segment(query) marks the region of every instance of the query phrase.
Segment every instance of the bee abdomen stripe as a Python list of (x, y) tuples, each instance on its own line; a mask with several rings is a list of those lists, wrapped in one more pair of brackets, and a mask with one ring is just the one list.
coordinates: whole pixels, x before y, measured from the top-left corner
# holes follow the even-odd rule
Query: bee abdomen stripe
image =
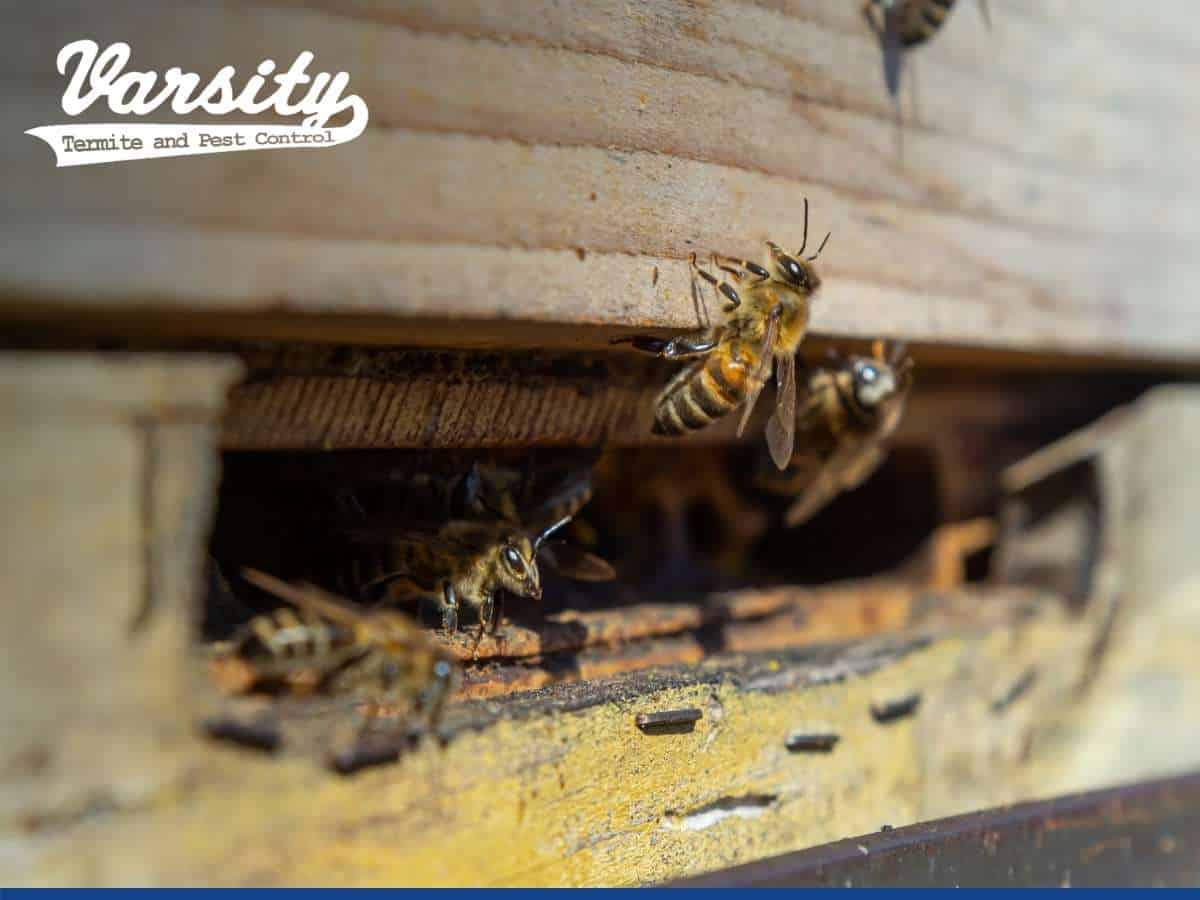
[(935, 29), (939, 28), (946, 18), (947, 10), (933, 5), (931, 5), (923, 9), (922, 16), (926, 24)]
[(675, 400), (678, 395), (673, 394), (665, 399), (658, 407), (655, 418), (654, 429), (656, 433), (668, 435), (678, 435), (684, 433), (688, 430), (677, 413)]
[(735, 406), (739, 399), (719, 377), (719, 365), (715, 375), (707, 366), (700, 370), (691, 387), (691, 393), (696, 402), (710, 417), (715, 418), (722, 416)]
[(675, 399), (675, 404), (679, 416), (684, 425), (693, 430), (703, 428), (713, 420), (694, 399), (692, 389), (679, 393)]
[(701, 371), (689, 386), (684, 398), (688, 406), (706, 419), (705, 424), (722, 416), (729, 411), (730, 405), (723, 402), (722, 398), (709, 387), (710, 382)]

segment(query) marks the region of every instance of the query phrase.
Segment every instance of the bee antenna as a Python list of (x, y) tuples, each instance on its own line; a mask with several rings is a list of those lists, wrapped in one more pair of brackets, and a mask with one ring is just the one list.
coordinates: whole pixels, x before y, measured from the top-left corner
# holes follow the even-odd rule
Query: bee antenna
[(542, 543), (549, 537), (568, 523), (572, 518), (572, 516), (565, 516), (545, 528), (539, 533), (535, 537), (533, 545), (535, 555)]
[(817, 259), (827, 243), (831, 235), (831, 232), (827, 232), (826, 236), (822, 241), (815, 254), (809, 257), (807, 257), (808, 261), (814, 261)]
[(806, 196), (803, 200), (804, 213), (803, 238), (801, 247), (797, 253), (797, 257), (802, 255), (807, 244), (808, 224), (808, 218), (809, 206), (807, 198)]

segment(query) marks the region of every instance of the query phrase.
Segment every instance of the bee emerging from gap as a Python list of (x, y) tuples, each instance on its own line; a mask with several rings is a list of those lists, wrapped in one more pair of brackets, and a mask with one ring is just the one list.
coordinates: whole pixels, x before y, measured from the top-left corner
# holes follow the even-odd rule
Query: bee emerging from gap
[(765, 265), (713, 256), (714, 266), (734, 278), (738, 288), (699, 267), (693, 254), (692, 269), (726, 299), (724, 325), (668, 340), (646, 335), (615, 339), (613, 343), (629, 342), (637, 349), (668, 359), (699, 359), (679, 372), (667, 385), (657, 399), (653, 432), (664, 435), (680, 435), (706, 426), (741, 405), (743, 411), (737, 433), (742, 434), (774, 364), (778, 402), (767, 429), (768, 447), (778, 467), (783, 468), (792, 456), (796, 401), (795, 355), (808, 327), (810, 301), (821, 284), (813, 264), (830, 238), (828, 233), (814, 254), (804, 258), (808, 232), (808, 201), (804, 201), (804, 243), (794, 255), (768, 241)]
[(404, 715), (415, 712), (424, 716), (428, 730), (435, 728), (454, 679), (455, 667), (414, 619), (402, 613), (388, 610), (359, 611), (338, 597), (311, 585), (294, 586), (249, 568), (242, 575), (250, 583), (290, 605), (257, 617), (240, 628), (231, 639), (211, 646), (213, 678), (227, 693), (246, 694), (254, 691), (356, 695), (369, 702), (368, 726), (381, 706), (399, 707)]
[(475, 467), (446, 490), (454, 517), (428, 532), (400, 532), (390, 528), (353, 530), (349, 536), (353, 549), (348, 575), (350, 589), (366, 598), (391, 603), (430, 600), (440, 608), (446, 632), (458, 631), (460, 609), (470, 607), (479, 621), (479, 635), (495, 629), (497, 596), (502, 589), (520, 598), (540, 601), (542, 593), (538, 556), (568, 576), (587, 581), (611, 580), (616, 575), (607, 562), (563, 542), (548, 543), (548, 538), (571, 521), (592, 496), (590, 472), (573, 472), (551, 495), (526, 516), (520, 515), (519, 481), (509, 477), (507, 470)]
[(861, 485), (887, 458), (887, 442), (899, 425), (911, 385), (913, 364), (903, 343), (886, 344), (876, 341), (872, 356), (849, 356), (813, 370), (807, 380), (803, 401), (797, 414), (797, 428), (800, 434), (799, 448), (782, 473), (773, 472), (764, 465), (758, 481), (764, 489), (796, 498), (785, 514), (786, 524), (793, 527), (809, 520), (838, 494)]

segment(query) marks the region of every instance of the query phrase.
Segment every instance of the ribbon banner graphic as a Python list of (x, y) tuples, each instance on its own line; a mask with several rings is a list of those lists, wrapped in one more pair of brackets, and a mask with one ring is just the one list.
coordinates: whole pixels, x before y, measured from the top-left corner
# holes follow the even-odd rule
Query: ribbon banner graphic
[(364, 116), (344, 126), (327, 128), (298, 125), (186, 125), (113, 123), (41, 126), (24, 132), (46, 142), (55, 153), (57, 167), (64, 167), (156, 158), (269, 149), (327, 148), (351, 141), (362, 133), (366, 124)]

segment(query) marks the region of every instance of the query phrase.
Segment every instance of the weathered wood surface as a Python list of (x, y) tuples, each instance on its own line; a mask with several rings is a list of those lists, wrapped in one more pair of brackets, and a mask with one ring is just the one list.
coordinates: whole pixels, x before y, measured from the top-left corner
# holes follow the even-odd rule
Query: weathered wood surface
[[(248, 377), (231, 391), (221, 442), (227, 449), (342, 449), (431, 448), (674, 443), (651, 434), (655, 398), (677, 365), (662, 360), (616, 358), (606, 355), (424, 353), (360, 348), (285, 345), (241, 350)], [(1015, 431), (1035, 429), (1040, 420), (1054, 433), (1081, 425), (1152, 383), (1147, 373), (1109, 373), (1103, 384), (1066, 372), (1047, 373), (1009, 372), (999, 378), (985, 367), (953, 358), (946, 360), (923, 348), (915, 353), (917, 384), (899, 438), (910, 443), (946, 445), (948, 452), (971, 431), (973, 443), (1007, 453)], [(731, 442), (736, 440), (736, 416), (687, 436), (689, 442)], [(822, 359), (819, 346), (807, 348), (804, 355), (814, 364)], [(764, 422), (773, 404), (763, 401), (758, 415)], [(1028, 435), (1018, 455), (1036, 450)], [(957, 368), (950, 373), (941, 369), (948, 361)], [(757, 442), (759, 427), (749, 432)]]
[[(6, 474), (0, 492), (0, 620), (0, 708), (5, 724), (0, 742), (0, 830), (10, 833), (58, 828), (107, 810), (152, 804), (175, 788), (186, 769), (187, 711), (179, 703), (187, 679), (179, 664), (190, 643), (200, 548), (210, 520), (215, 484), (215, 422), (238, 365), (219, 358), (98, 358), (40, 355), (0, 359), (0, 461)], [(136, 865), (119, 878), (140, 879)]]
[[(826, 0), (696, 5), (673, 0), (634, 5), (605, 0), (580, 10), (551, 3), (303, 2), (105, 6), (66, 1), (5, 10), (5, 31), (25, 37), (7, 60), (0, 291), (6, 318), (43, 321), (116, 316), (119, 326), (229, 334), (297, 334), (398, 344), (602, 344), (617, 327), (687, 327), (695, 322), (685, 261), (692, 250), (758, 255), (763, 239), (799, 244), (801, 197), (812, 199), (813, 227), (835, 231), (820, 265), (827, 283), (813, 320), (818, 333), (872, 337), (883, 333), (941, 343), (1193, 360), (1200, 349), (1200, 322), (1190, 304), (1200, 280), (1195, 250), (1200, 233), (1188, 138), (1199, 117), (1192, 12), (1178, 3), (1149, 15), (1117, 0), (1077, 8), (1017, 0), (996, 4), (994, 31), (985, 30), (973, 4), (962, 4), (937, 40), (910, 57), (904, 92), (902, 145), (882, 79), (878, 47), (854, 3)], [(56, 50), (79, 35), (131, 42), (136, 66), (206, 71), (314, 50), (319, 68), (346, 70), (372, 113), (367, 132), (350, 145), (314, 152), (260, 152), (56, 170), (46, 147), (21, 131), (60, 120)], [(475, 327), (438, 327), (448, 314)]]

